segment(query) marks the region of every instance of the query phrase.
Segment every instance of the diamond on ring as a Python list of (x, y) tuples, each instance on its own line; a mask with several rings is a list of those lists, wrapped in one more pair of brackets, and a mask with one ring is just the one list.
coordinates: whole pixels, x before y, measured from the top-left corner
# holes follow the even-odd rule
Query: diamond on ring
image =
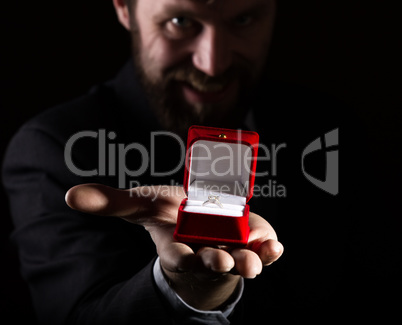
[(221, 208), (223, 208), (223, 206), (219, 200), (219, 196), (215, 195), (209, 195), (207, 200), (201, 204), (204, 206), (208, 204), (214, 204)]

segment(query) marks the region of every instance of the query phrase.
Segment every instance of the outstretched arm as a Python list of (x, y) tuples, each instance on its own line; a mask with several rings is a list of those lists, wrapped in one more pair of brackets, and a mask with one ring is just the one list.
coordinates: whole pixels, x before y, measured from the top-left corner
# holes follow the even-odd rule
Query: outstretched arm
[[(263, 266), (270, 264), (279, 258), (283, 251), (282, 245), (277, 241), (277, 237), (275, 232), (268, 222), (256, 214), (250, 213), (250, 235), (248, 245), (244, 248), (216, 247), (202, 247), (195, 250), (191, 247), (183, 243), (177, 242), (172, 238), (176, 222), (178, 208), (184, 196), (183, 189), (176, 187), (146, 187), (141, 187), (129, 190), (119, 190), (96, 184), (78, 185), (68, 191), (66, 200), (70, 207), (87, 213), (120, 217), (129, 222), (141, 225), (149, 232), (155, 244), (161, 262), (161, 266), (171, 286), (183, 300), (195, 308), (203, 310), (212, 310), (218, 308), (228, 300), (233, 293), (241, 277), (248, 278), (255, 278), (262, 270)], [(144, 197), (141, 193), (148, 193)]]

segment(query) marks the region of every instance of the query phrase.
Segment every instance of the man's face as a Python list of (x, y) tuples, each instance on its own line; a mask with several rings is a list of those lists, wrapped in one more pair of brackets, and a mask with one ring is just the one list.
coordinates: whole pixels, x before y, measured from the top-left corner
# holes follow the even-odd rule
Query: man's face
[(275, 12), (275, 0), (216, 0), (211, 2), (203, 0), (138, 0), (132, 21), (133, 37), (136, 62), (151, 101), (165, 127), (180, 132), (185, 132), (191, 124), (202, 124), (231, 127), (244, 117), (245, 105), (261, 75), (265, 65), (272, 32)]

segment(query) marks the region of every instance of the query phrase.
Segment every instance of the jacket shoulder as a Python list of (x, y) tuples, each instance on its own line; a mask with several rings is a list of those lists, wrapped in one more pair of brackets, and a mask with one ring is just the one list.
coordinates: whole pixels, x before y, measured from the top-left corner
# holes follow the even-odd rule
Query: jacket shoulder
[(30, 120), (25, 123), (16, 134), (30, 130), (36, 130), (47, 134), (64, 142), (66, 138), (79, 131), (99, 128), (105, 125), (106, 121), (111, 121), (113, 115), (112, 108), (117, 109), (116, 100), (112, 90), (108, 87), (104, 85), (100, 85), (93, 88), (88, 93), (73, 100), (55, 106), (47, 109)]

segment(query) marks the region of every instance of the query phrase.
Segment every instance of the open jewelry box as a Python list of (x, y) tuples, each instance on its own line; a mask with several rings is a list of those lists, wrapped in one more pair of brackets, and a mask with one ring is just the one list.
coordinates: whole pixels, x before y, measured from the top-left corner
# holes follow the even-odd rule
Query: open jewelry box
[(183, 185), (187, 195), (179, 207), (177, 223), (174, 235), (175, 240), (190, 243), (197, 243), (211, 245), (244, 245), (248, 242), (249, 230), (248, 220), (249, 216), (249, 207), (247, 203), (252, 196), (253, 192), (259, 136), (256, 132), (196, 126), (189, 128), (187, 144), (186, 165)]

